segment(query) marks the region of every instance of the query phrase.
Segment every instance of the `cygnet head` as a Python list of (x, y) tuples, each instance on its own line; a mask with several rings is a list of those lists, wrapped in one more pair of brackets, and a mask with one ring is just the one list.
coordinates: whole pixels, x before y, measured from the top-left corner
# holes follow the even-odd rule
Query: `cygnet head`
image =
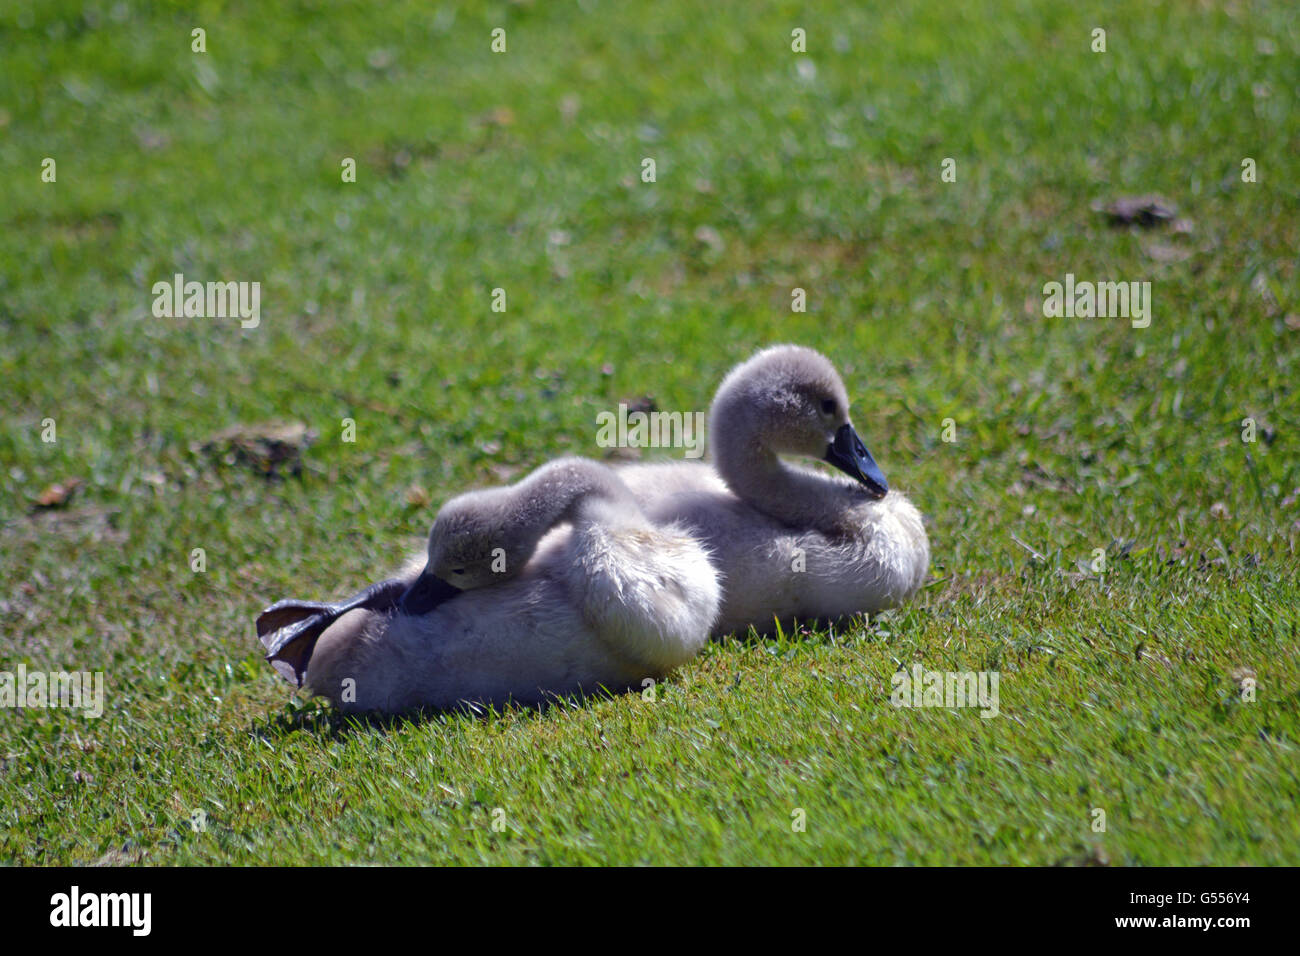
[(460, 591), (502, 582), (517, 573), (536, 543), (534, 536), (526, 542), (519, 540), (521, 527), (510, 522), (511, 504), (507, 495), (508, 489), (498, 488), (465, 493), (447, 502), (439, 512), (429, 534), (426, 568), (401, 599), (401, 609), (408, 614), (424, 614)]
[(424, 614), (461, 591), (502, 583), (520, 574), (546, 532), (558, 522), (570, 520), (585, 508), (595, 509), (602, 502), (632, 501), (626, 489), (607, 466), (581, 458), (561, 458), (546, 464), (515, 485), (468, 492), (448, 501), (439, 512), (429, 534), (426, 566), (418, 579), (401, 598), (400, 606), (405, 614)]
[[(523, 563), (519, 554), (521, 542), (516, 540), (519, 527), (508, 522), (511, 512), (505, 489), (497, 488), (464, 494), (447, 502), (440, 511), (431, 530), (428, 543), (428, 570), (462, 590), (485, 586), (513, 575), (517, 566)], [(529, 551), (536, 541), (528, 541)]]
[(751, 460), (757, 454), (793, 455), (825, 460), (860, 483), (872, 497), (881, 498), (888, 493), (888, 482), (851, 424), (847, 391), (831, 362), (813, 349), (789, 344), (767, 348), (731, 371), (720, 386), (711, 410), (710, 439), (720, 470), (728, 471), (727, 465)]

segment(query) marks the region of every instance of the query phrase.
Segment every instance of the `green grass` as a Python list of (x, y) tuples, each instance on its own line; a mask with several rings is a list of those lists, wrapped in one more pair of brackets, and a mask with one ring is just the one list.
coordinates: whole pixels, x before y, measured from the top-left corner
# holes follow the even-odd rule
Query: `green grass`
[[(781, 3), (507, 4), (343, 3), (154, 5), (17, 0), (0, 13), (0, 668), (105, 670), (105, 715), (0, 710), (0, 859), (21, 863), (539, 862), (1293, 864), (1300, 861), (1300, 503), (1300, 296), (1300, 18), (1288, 3), (1062, 5), (1048, 0), (848, 8)], [(294, 697), (262, 661), (251, 620), (271, 599), (346, 594), (395, 567), (451, 493), (509, 478), (562, 453), (595, 454), (596, 413), (649, 393), (663, 409), (703, 409), (728, 366), (776, 340), (817, 346), (844, 370), (859, 427), (888, 476), (926, 512), (934, 554), (932, 582), (914, 604), (875, 620), (773, 640), (724, 640), (666, 680), (653, 703), (634, 695), (485, 717), (350, 722)], [(927, 669), (1001, 671), (1001, 716), (890, 706), (890, 674), (919, 660)], [(271, 480), (201, 450), (224, 427), (297, 420), (318, 432), (301, 475)], [(150, 285), (178, 271), (193, 279), (262, 281), (262, 323), (152, 317)], [(1070, 272), (1082, 279), (1153, 282), (1152, 324), (1042, 317), (1042, 286)], [(1192, 231), (1111, 229), (1089, 205), (1144, 191), (1174, 200)], [(63, 508), (34, 508), (43, 488), (72, 477), (85, 483)], [(808, 31), (808, 57), (790, 52), (792, 28)], [(1258, 700), (1243, 703), (1238, 682), (1253, 671)], [(488, 51), (495, 26), (507, 28), (507, 54)], [(189, 51), (193, 27), (207, 29), (207, 54)], [(1107, 53), (1090, 52), (1092, 27), (1107, 29)], [(808, 312), (790, 312), (793, 287), (808, 290)], [(358, 182), (341, 183), (342, 158), (358, 160)], [(656, 158), (657, 183), (639, 181), (642, 158)], [(957, 183), (940, 182), (942, 158), (957, 159)], [(1242, 157), (1257, 161), (1258, 183), (1240, 181)], [(1261, 440), (1243, 444), (1241, 419), (1257, 421)], [(57, 183), (39, 181), (45, 156), (57, 159)], [(508, 312), (489, 310), (494, 287), (507, 289)], [(340, 442), (342, 419), (357, 421), (357, 442)], [(207, 572), (190, 571), (191, 549), (206, 550)], [(57, 443), (41, 442), (44, 418), (57, 420)]]

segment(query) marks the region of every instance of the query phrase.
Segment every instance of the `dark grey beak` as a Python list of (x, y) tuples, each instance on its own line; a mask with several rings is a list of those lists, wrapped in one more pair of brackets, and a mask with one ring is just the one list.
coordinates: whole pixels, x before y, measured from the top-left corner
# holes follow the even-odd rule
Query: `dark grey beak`
[(889, 490), (886, 479), (872, 456), (850, 424), (846, 423), (837, 430), (834, 439), (828, 447), (824, 460), (836, 467), (863, 485), (875, 499), (883, 498)]
[(428, 613), (445, 601), (461, 593), (459, 589), (433, 574), (426, 568), (414, 583), (405, 591), (399, 602), (400, 613), (410, 616), (416, 616)]

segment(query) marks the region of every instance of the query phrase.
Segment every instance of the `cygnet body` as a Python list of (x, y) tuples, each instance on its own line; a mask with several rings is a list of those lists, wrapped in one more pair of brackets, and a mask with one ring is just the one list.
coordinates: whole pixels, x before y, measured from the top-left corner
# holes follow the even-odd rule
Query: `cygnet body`
[[(924, 582), (929, 564), (929, 544), (920, 513), (905, 496), (889, 486), (850, 422), (847, 391), (830, 361), (813, 349), (785, 345), (768, 348), (732, 370), (718, 389), (710, 414), (710, 461), (628, 465), (618, 473), (651, 521), (683, 523), (710, 549), (723, 582), (723, 608), (713, 628), (715, 636), (748, 630), (771, 633), (776, 622), (824, 620), (894, 607), (914, 595)], [(782, 455), (824, 460), (849, 475), (848, 479), (781, 460)]]
[[(680, 526), (651, 524), (611, 468), (585, 459), (558, 459), (514, 486), (471, 492), (446, 503), (431, 529), (427, 559), (410, 565), (401, 576), (362, 594), (383, 593), (384, 599), (327, 607), (296, 641), (285, 642), (281, 631), (263, 635), (273, 659), (293, 661), (298, 677), (312, 693), (328, 697), (345, 710), (399, 711), (420, 706), (447, 708), (463, 704), (538, 703), (557, 695), (639, 687), (693, 657), (707, 639), (720, 602), (720, 587), (707, 550)], [(278, 629), (284, 622), (267, 609)]]

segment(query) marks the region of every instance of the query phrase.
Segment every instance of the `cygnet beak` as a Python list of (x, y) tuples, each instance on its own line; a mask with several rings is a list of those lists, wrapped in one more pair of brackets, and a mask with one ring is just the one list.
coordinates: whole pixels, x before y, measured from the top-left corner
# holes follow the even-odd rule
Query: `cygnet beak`
[(824, 460), (836, 467), (863, 485), (875, 499), (883, 498), (889, 491), (888, 483), (876, 462), (851, 425), (845, 422), (837, 431), (832, 442), (828, 445)]
[(416, 616), (428, 613), (445, 601), (460, 593), (460, 589), (431, 573), (427, 565), (418, 578), (405, 592), (400, 599), (399, 606), (401, 613), (408, 616)]

